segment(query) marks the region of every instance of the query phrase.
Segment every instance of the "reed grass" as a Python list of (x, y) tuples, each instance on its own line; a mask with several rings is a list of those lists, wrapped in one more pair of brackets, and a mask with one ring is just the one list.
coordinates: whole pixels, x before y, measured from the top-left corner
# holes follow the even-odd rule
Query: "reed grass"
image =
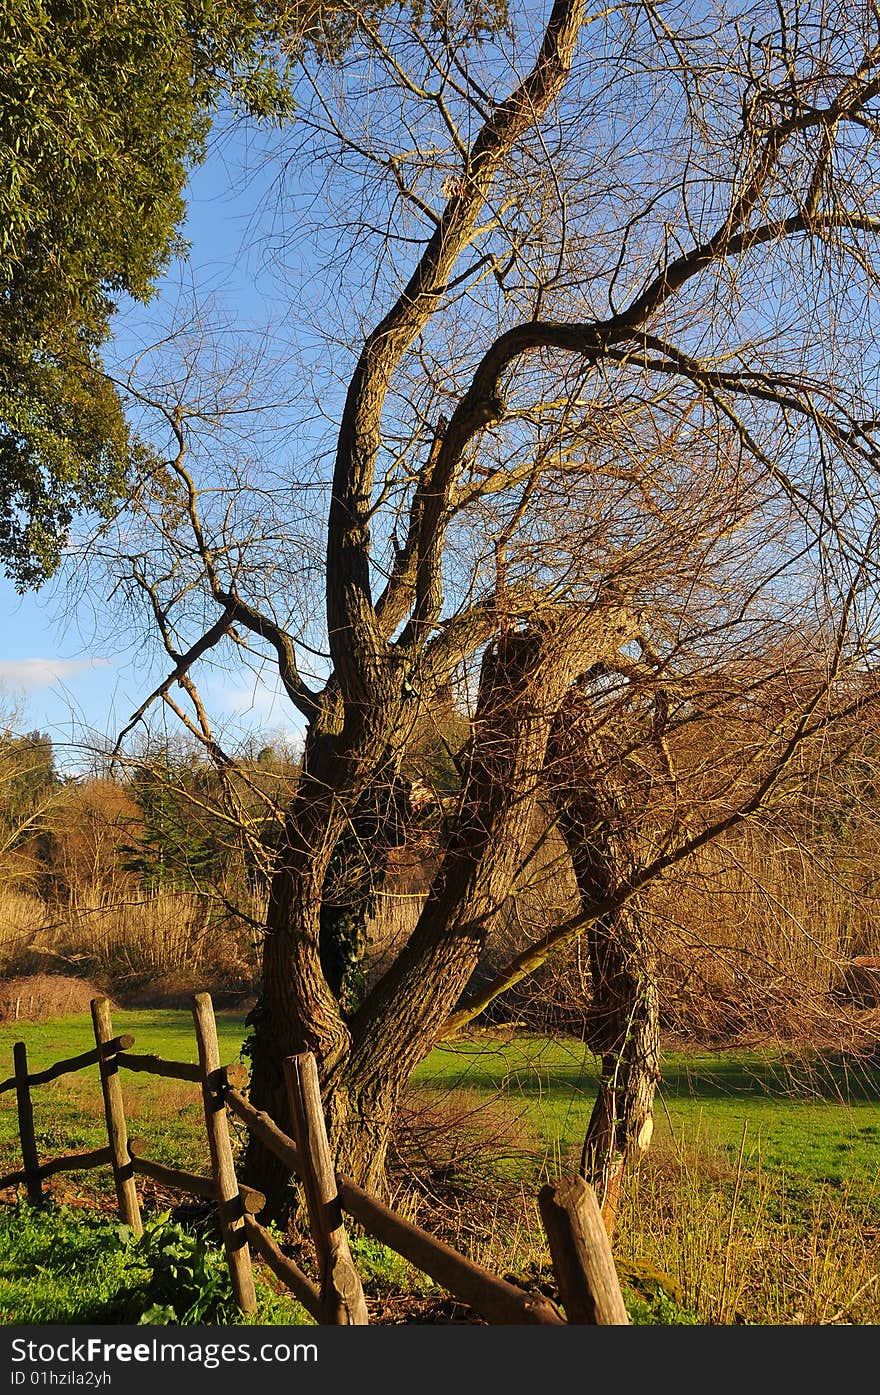
[(209, 899), (196, 893), (162, 891), (151, 895), (137, 894), (112, 900), (86, 887), (72, 904), (58, 907), (33, 896), (7, 889), (0, 893), (0, 974), (5, 977), (42, 972), (69, 972), (120, 990), (135, 981), (143, 982), (178, 975), (208, 988), (222, 980), (252, 983), (257, 972), (257, 954), (249, 934), (229, 916), (219, 916)]

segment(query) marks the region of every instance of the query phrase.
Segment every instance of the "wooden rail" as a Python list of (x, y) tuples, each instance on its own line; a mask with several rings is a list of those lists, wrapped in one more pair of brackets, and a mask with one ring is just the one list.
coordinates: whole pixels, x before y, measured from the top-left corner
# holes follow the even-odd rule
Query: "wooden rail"
[(252, 1215), (246, 1213), (244, 1217), (245, 1230), (251, 1247), (258, 1252), (279, 1279), (286, 1284), (314, 1319), (320, 1323), (322, 1319), (322, 1307), (321, 1296), (318, 1290), (293, 1260), (284, 1254), (266, 1229), (256, 1221)]
[(132, 1072), (149, 1074), (161, 1077), (181, 1080), (197, 1084), (201, 1083), (202, 1074), (199, 1066), (195, 1064), (165, 1060), (155, 1055), (145, 1055), (122, 1052), (118, 1059), (119, 1065)]
[(560, 1324), (563, 1319), (553, 1303), (542, 1295), (529, 1293), (501, 1279), (401, 1216), (346, 1178), (340, 1176), (338, 1180), (340, 1199), (344, 1210), (357, 1219), (367, 1232), (387, 1245), (477, 1311), (492, 1324)]
[[(111, 1153), (108, 1146), (99, 1149), (59, 1156), (37, 1165), (34, 1175), (41, 1180), (60, 1173), (92, 1169), (109, 1164), (111, 1160)], [(24, 1168), (0, 1177), (0, 1189), (23, 1184), (27, 1182), (29, 1174)]]
[(229, 1087), (225, 1097), (227, 1106), (285, 1165), (292, 1174), (301, 1177), (301, 1162), (296, 1143), (276, 1125), (269, 1115), (255, 1108), (233, 1087)]
[[(510, 1324), (559, 1324), (565, 1321), (549, 1299), (525, 1291), (501, 1279), (405, 1219), (344, 1177), (336, 1176), (336, 1187), (339, 1205), (359, 1222), (367, 1232), (387, 1245), (472, 1307), (490, 1322)], [(251, 1126), (269, 1149), (295, 1174), (302, 1177), (303, 1167), (301, 1149), (266, 1116), (259, 1113), (237, 1091), (229, 1090), (226, 1096), (227, 1106), (240, 1118)], [(323, 1112), (318, 1126), (312, 1107), (313, 1126), (324, 1129)]]
[[(145, 1155), (143, 1142), (130, 1139), (128, 1145), (133, 1171), (169, 1187), (212, 1200), (217, 1200), (217, 1188), (212, 1177), (169, 1166), (149, 1159)], [(239, 1191), (245, 1211), (256, 1215), (265, 1209), (266, 1197), (262, 1192), (239, 1182)]]
[[(123, 1050), (118, 1056), (118, 1065), (135, 1073), (145, 1073), (165, 1078), (177, 1079), (196, 1084), (202, 1084), (203, 1074), (201, 1067), (197, 1064), (168, 1060), (152, 1054), (134, 1054)], [(247, 1075), (246, 1068), (237, 1062), (224, 1067), (230, 1078), (240, 1080)]]
[[(539, 1203), (565, 1314), (549, 1298), (509, 1283), (442, 1242), (333, 1169), (314, 1056), (306, 1052), (286, 1059), (285, 1070), (296, 1140), (285, 1133), (269, 1115), (254, 1107), (237, 1087), (245, 1067), (221, 1065), (213, 1009), (208, 993), (192, 998), (199, 1065), (130, 1052), (134, 1037), (112, 1035), (109, 1000), (96, 998), (91, 1005), (97, 1046), (37, 1072), (28, 1072), (25, 1043), (14, 1046), (15, 1074), (0, 1085), (0, 1091), (16, 1089), (23, 1167), (0, 1178), (0, 1187), (26, 1184), (31, 1201), (42, 1201), (42, 1181), (56, 1173), (112, 1165), (120, 1215), (138, 1234), (142, 1225), (134, 1179), (137, 1174), (184, 1192), (216, 1201), (236, 1300), (244, 1314), (256, 1311), (250, 1253), (253, 1248), (318, 1322), (352, 1325), (368, 1322), (362, 1287), (349, 1247), (342, 1214), (351, 1215), (365, 1231), (410, 1262), (491, 1323), (557, 1325), (568, 1323), (622, 1325), (628, 1322), (610, 1247), (594, 1192), (581, 1178), (566, 1178), (541, 1190)], [(145, 1158), (142, 1143), (128, 1139), (119, 1075), (120, 1068), (201, 1085), (212, 1174), (207, 1177)], [(237, 1181), (227, 1122), (231, 1112), (302, 1182), (320, 1271), (320, 1288), (282, 1250), (257, 1217), (267, 1203), (262, 1193)], [(108, 1134), (108, 1146), (38, 1162), (30, 1088), (96, 1063), (100, 1072)]]
[[(243, 1312), (254, 1312), (256, 1305), (244, 1221), (265, 1209), (266, 1197), (254, 1188), (237, 1185), (226, 1126), (225, 1094), (230, 1076), (239, 1082), (247, 1076), (244, 1066), (221, 1067), (212, 1008), (208, 994), (193, 1000), (200, 1064), (165, 1060), (158, 1056), (131, 1053), (136, 1038), (130, 1035), (113, 1035), (109, 999), (97, 998), (90, 1003), (96, 1047), (34, 1072), (28, 1071), (26, 1043), (20, 1042), (13, 1047), (15, 1074), (0, 1085), (0, 1091), (16, 1089), (23, 1167), (0, 1178), (0, 1187), (27, 1185), (29, 1201), (37, 1205), (43, 1201), (42, 1180), (56, 1174), (110, 1165), (113, 1171), (119, 1215), (138, 1235), (143, 1229), (134, 1178), (139, 1174), (176, 1189), (216, 1201), (225, 1239), (235, 1295)], [(202, 1085), (213, 1174), (207, 1177), (146, 1159), (138, 1142), (129, 1140), (119, 1073), (122, 1068)], [(66, 1074), (95, 1065), (99, 1068), (108, 1138), (106, 1147), (39, 1161), (33, 1121), (32, 1086), (46, 1084)]]
[[(31, 1086), (48, 1083), (61, 1076), (98, 1063), (99, 1053), (96, 1047), (75, 1056), (61, 1060), (42, 1070), (28, 1073), (28, 1081)], [(122, 1051), (134, 1044), (134, 1036), (124, 1035), (115, 1038), (105, 1045), (105, 1054), (113, 1054)], [(17, 1079), (13, 1076), (0, 1083), (0, 1093), (15, 1088)]]

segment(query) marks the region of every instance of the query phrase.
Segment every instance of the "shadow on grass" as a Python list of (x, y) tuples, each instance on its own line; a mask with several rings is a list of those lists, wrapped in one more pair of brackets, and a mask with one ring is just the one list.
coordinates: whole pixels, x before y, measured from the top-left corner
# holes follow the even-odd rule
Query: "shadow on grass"
[[(693, 1103), (730, 1100), (794, 1100), (854, 1104), (880, 1101), (880, 1062), (812, 1051), (731, 1051), (662, 1053), (662, 1092), (667, 1099), (686, 1099)], [(579, 1043), (520, 1037), (498, 1042), (478, 1040), (437, 1048), (413, 1076), (412, 1085), (452, 1090), (459, 1088), (520, 1095), (532, 1099), (563, 1093), (594, 1096), (598, 1082), (597, 1059)]]

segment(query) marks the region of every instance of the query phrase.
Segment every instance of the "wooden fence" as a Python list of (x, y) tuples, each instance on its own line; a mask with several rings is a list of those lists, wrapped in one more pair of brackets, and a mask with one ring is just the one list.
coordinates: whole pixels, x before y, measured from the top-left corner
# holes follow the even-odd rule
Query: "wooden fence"
[[(32, 1204), (43, 1201), (43, 1181), (54, 1174), (109, 1165), (113, 1172), (119, 1216), (138, 1236), (143, 1230), (135, 1180), (140, 1175), (182, 1192), (215, 1200), (236, 1302), (244, 1315), (257, 1311), (250, 1251), (255, 1251), (319, 1324), (360, 1325), (369, 1322), (362, 1286), (348, 1242), (343, 1215), (349, 1215), (364, 1229), (493, 1324), (626, 1324), (628, 1320), (596, 1194), (581, 1178), (566, 1178), (542, 1188), (538, 1198), (564, 1314), (552, 1300), (509, 1283), (412, 1223), (333, 1168), (315, 1058), (309, 1052), (287, 1058), (285, 1073), (295, 1137), (287, 1136), (269, 1116), (255, 1108), (238, 1087), (245, 1068), (221, 1064), (211, 995), (202, 992), (192, 999), (199, 1065), (131, 1053), (134, 1037), (113, 1035), (109, 1001), (101, 997), (91, 1003), (96, 1048), (30, 1073), (25, 1042), (14, 1044), (14, 1075), (0, 1084), (0, 1092), (15, 1089), (23, 1168), (0, 1178), (0, 1188), (23, 1185)], [(211, 1175), (195, 1174), (146, 1158), (142, 1143), (128, 1137), (120, 1075), (123, 1069), (196, 1083), (201, 1087)], [(317, 1258), (318, 1284), (314, 1283), (280, 1247), (257, 1218), (267, 1204), (264, 1195), (237, 1181), (228, 1123), (229, 1113), (246, 1125), (301, 1183)], [(108, 1139), (107, 1147), (39, 1161), (34, 1125), (32, 1088), (92, 1065), (99, 1067)]]

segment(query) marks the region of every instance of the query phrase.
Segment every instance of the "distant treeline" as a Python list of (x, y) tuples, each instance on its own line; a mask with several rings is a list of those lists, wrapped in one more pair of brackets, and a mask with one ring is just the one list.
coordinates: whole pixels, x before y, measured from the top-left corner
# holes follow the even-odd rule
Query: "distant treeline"
[(8, 731), (0, 735), (0, 835), (4, 852), (1, 883), (62, 903), (76, 900), (85, 887), (100, 891), (127, 881), (147, 891), (253, 887), (264, 874), (265, 858), (278, 836), (280, 811), (295, 787), (298, 771), (296, 756), (281, 747), (264, 746), (240, 758), (234, 771), (220, 772), (199, 752), (179, 746), (151, 750), (124, 762), (93, 757), (91, 774), (62, 774), (50, 736), (38, 730), (21, 735)]

